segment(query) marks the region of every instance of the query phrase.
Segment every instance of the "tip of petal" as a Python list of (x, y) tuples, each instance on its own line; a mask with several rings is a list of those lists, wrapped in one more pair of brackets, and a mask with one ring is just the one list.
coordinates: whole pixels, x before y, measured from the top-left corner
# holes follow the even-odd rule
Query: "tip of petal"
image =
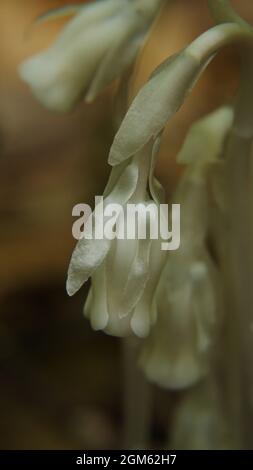
[(108, 162), (111, 166), (115, 166), (122, 162), (125, 158), (120, 154), (117, 152), (111, 150), (109, 154)]
[(31, 89), (38, 101), (50, 111), (64, 113), (71, 111), (76, 103), (75, 89), (68, 83), (59, 78), (57, 64), (50, 59), (46, 53), (42, 53), (28, 59), (21, 64), (18, 69), (18, 73), (20, 77)]
[(150, 357), (148, 361), (141, 360), (141, 365), (149, 381), (154, 383), (163, 388), (174, 390), (181, 390), (192, 386), (198, 382), (202, 378), (206, 375), (207, 371), (205, 368), (192, 358), (180, 358), (180, 361), (174, 363), (169, 361), (170, 362), (164, 361), (165, 357)]
[(66, 289), (67, 293), (70, 297), (74, 295), (76, 291), (74, 290), (68, 280), (66, 283)]
[(114, 166), (116, 166), (117, 162), (114, 160), (113, 156), (109, 155), (108, 161), (109, 165)]
[(147, 338), (150, 332), (150, 325), (149, 320), (148, 322), (146, 318), (146, 321), (141, 318), (138, 318), (138, 316), (133, 316), (133, 317), (130, 324), (133, 332), (136, 336), (142, 339)]
[(35, 82), (36, 83), (41, 81), (41, 77), (44, 66), (43, 59), (42, 57), (38, 55), (27, 59), (18, 67), (18, 72), (21, 79), (25, 82), (31, 86), (33, 86)]
[(68, 277), (66, 284), (66, 289), (67, 293), (69, 296), (73, 296), (80, 288), (82, 286), (83, 282), (77, 282), (76, 277), (76, 276), (69, 274)]

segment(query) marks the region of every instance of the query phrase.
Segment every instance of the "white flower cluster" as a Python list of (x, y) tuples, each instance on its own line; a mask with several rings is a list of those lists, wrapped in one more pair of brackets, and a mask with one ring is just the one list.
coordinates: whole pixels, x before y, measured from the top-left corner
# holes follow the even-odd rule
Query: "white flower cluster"
[[(222, 300), (218, 268), (209, 245), (210, 225), (210, 208), (213, 202), (208, 185), (210, 170), (219, 160), (226, 137), (232, 124), (233, 111), (225, 105), (193, 125), (188, 134), (178, 157), (178, 162), (187, 166), (174, 198), (181, 206), (181, 245), (179, 250), (164, 254), (159, 240), (95, 240), (83, 239), (79, 241), (73, 253), (68, 272), (67, 290), (71, 296), (91, 277), (91, 287), (85, 306), (85, 314), (94, 329), (121, 337), (133, 334), (143, 339), (140, 343), (140, 363), (148, 378), (162, 386), (170, 388), (182, 388), (192, 384), (208, 372), (217, 330), (222, 318)], [(58, 111), (70, 110), (84, 96), (87, 102), (93, 100), (100, 91), (114, 79), (121, 76), (133, 63), (141, 44), (162, 4), (161, 0), (99, 0), (89, 5), (81, 6), (51, 47), (46, 51), (26, 61), (20, 68), (21, 77), (28, 83), (39, 100), (50, 109)], [(112, 172), (104, 194), (104, 204), (115, 202), (125, 206), (128, 202), (143, 203), (144, 207), (163, 202), (163, 190), (154, 176), (155, 157), (159, 149), (160, 136), (167, 122), (181, 106), (194, 84), (217, 50), (243, 34), (237, 24), (227, 23), (213, 28), (202, 35), (182, 51), (159, 66), (132, 102), (115, 137), (109, 156)]]

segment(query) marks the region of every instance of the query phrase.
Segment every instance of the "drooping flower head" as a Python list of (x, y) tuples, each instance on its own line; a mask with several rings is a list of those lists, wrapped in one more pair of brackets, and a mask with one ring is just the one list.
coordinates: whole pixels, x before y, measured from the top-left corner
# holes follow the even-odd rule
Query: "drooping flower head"
[[(73, 8), (74, 17), (66, 26), (49, 49), (25, 61), (20, 68), (20, 74), (24, 81), (28, 83), (41, 103), (53, 111), (69, 111), (83, 96), (87, 102), (93, 100), (101, 90), (113, 80), (123, 74), (133, 63), (162, 1), (158, 0), (98, 0), (94, 3)], [(57, 15), (54, 10), (52, 16)]]
[(208, 250), (207, 241), (209, 226), (209, 195), (206, 177), (210, 167), (219, 158), (226, 134), (232, 122), (233, 113), (230, 108), (225, 107), (200, 120), (190, 130), (179, 156), (180, 161), (188, 164), (175, 196), (176, 201), (181, 203), (181, 245), (178, 251), (170, 251), (156, 291), (153, 304), (154, 316), (158, 319), (145, 343), (142, 350), (140, 362), (146, 374), (149, 379), (166, 388), (182, 388), (192, 385), (209, 371), (210, 359), (215, 336), (222, 317), (222, 301), (219, 272)]
[[(85, 308), (85, 314), (90, 320), (92, 327), (96, 330), (103, 330), (111, 335), (122, 336), (133, 334), (143, 338), (148, 335), (153, 321), (150, 308), (154, 291), (158, 281), (165, 257), (164, 253), (161, 248), (161, 242), (158, 238), (152, 239), (149, 234), (149, 218), (154, 220), (158, 215), (157, 206), (160, 197), (157, 193), (158, 182), (154, 182), (152, 158), (154, 157), (153, 142), (151, 142), (129, 162), (113, 169), (109, 182), (105, 191), (104, 210), (112, 203), (121, 204), (122, 212), (112, 222), (124, 233), (122, 238), (116, 236), (111, 240), (104, 238), (100, 240), (83, 238), (78, 243), (73, 253), (69, 268), (67, 287), (69, 294), (73, 295), (91, 275), (91, 287)], [(132, 239), (126, 238), (126, 232), (127, 204), (134, 204), (138, 209), (138, 224), (132, 219), (127, 219), (127, 224), (134, 225)], [(138, 238), (137, 230), (141, 227), (144, 231), (144, 238)], [(97, 218), (95, 209), (93, 218)]]

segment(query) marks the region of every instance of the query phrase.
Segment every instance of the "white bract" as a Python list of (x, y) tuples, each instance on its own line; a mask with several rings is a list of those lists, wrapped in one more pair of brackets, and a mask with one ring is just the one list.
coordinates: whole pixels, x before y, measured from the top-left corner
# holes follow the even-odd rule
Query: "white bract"
[[(104, 330), (110, 334), (118, 336), (125, 336), (133, 333), (140, 337), (144, 337), (148, 335), (152, 321), (150, 307), (153, 294), (156, 287), (165, 256), (161, 249), (161, 240), (157, 239), (153, 240), (148, 236), (143, 239), (117, 239), (109, 240), (105, 238), (100, 240), (83, 238), (78, 243), (71, 260), (68, 275), (67, 288), (70, 295), (74, 294), (91, 275), (91, 288), (85, 308), (85, 315), (90, 318), (92, 327), (96, 330)], [(143, 212), (139, 221), (146, 228), (147, 221), (145, 209), (151, 205), (157, 204), (158, 198), (154, 183), (149, 184), (149, 179), (153, 181), (152, 168), (153, 142), (151, 142), (126, 165), (114, 168), (105, 192), (104, 207), (106, 208), (110, 202), (120, 204), (125, 208), (127, 203), (143, 204)], [(122, 220), (119, 225), (124, 222), (125, 212)]]
[(32, 89), (39, 101), (49, 109), (57, 111), (69, 111), (83, 96), (87, 102), (92, 101), (103, 88), (116, 78), (120, 76), (131, 66), (135, 59), (139, 49), (161, 3), (161, 0), (99, 0), (86, 6), (75, 7), (75, 16), (66, 26), (49, 49), (25, 61), (20, 67), (19, 71), (22, 78)]

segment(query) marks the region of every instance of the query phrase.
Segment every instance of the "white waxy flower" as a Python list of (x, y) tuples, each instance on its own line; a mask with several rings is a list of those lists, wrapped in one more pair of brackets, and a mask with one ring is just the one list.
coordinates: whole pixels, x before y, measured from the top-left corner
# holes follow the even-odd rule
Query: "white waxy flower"
[(165, 254), (161, 250), (161, 246), (155, 239), (151, 244), (148, 240), (134, 241), (127, 240), (121, 242), (117, 240), (112, 245), (109, 253), (104, 262), (97, 269), (94, 273), (91, 280), (91, 288), (84, 309), (85, 316), (90, 319), (91, 325), (95, 330), (103, 330), (108, 334), (121, 337), (134, 334), (142, 339), (147, 336), (155, 319), (152, 315), (151, 306), (153, 297), (164, 261)]
[[(91, 275), (91, 287), (85, 308), (85, 314), (90, 320), (92, 327), (96, 330), (103, 330), (109, 334), (117, 336), (123, 336), (134, 334), (140, 337), (144, 337), (148, 335), (153, 320), (150, 311), (151, 300), (156, 287), (165, 256), (159, 239), (152, 240), (147, 233), (147, 237), (139, 240), (135, 234), (133, 239), (117, 238), (110, 240), (105, 238), (101, 240), (84, 238), (79, 241), (71, 259), (68, 275), (67, 288), (69, 294), (73, 295)], [(124, 208), (123, 217), (118, 220), (119, 232), (122, 223), (124, 235), (126, 228), (125, 220), (127, 203), (138, 205), (140, 209), (137, 226), (143, 226), (143, 230), (147, 228), (147, 215), (145, 209), (157, 206), (157, 196), (154, 184), (150, 184), (148, 179), (153, 180), (151, 160), (154, 155), (152, 141), (126, 166), (113, 169), (112, 174), (105, 192), (104, 207), (108, 207), (108, 203), (120, 203)]]
[[(206, 178), (210, 167), (216, 161), (220, 154), (226, 134), (232, 122), (232, 112), (226, 108), (222, 108), (202, 119), (191, 128), (179, 156), (181, 162), (188, 162), (188, 166), (182, 178), (175, 196), (176, 202), (181, 204), (181, 245), (177, 251), (170, 252), (156, 291), (153, 304), (154, 316), (158, 318), (150, 334), (145, 342), (140, 360), (143, 369), (149, 379), (166, 388), (182, 388), (193, 384), (207, 373), (209, 369), (212, 347), (216, 337), (217, 329), (222, 317), (222, 300), (219, 284), (219, 273), (210, 255), (206, 244), (209, 226), (209, 197)], [(211, 142), (208, 147), (208, 136)]]
[(116, 78), (123, 74), (135, 59), (139, 49), (161, 3), (161, 0), (98, 0), (93, 3), (85, 6), (75, 7), (75, 16), (66, 26), (49, 49), (25, 61), (20, 68), (20, 74), (24, 81), (28, 83), (41, 103), (53, 111), (69, 111), (84, 95), (87, 102), (92, 101), (103, 88)]
[(181, 200), (181, 245), (177, 251), (170, 252), (156, 291), (153, 304), (154, 314), (157, 320), (144, 346), (141, 358), (141, 364), (148, 378), (161, 386), (168, 388), (182, 388), (193, 384), (208, 371), (208, 353), (215, 329), (218, 312), (217, 286), (218, 274), (205, 246), (205, 239), (207, 223), (206, 210), (206, 197), (204, 184), (195, 189), (196, 184), (188, 184)]
[(141, 364), (149, 380), (163, 387), (174, 389), (183, 388), (193, 384), (208, 372), (209, 360), (208, 354), (215, 328), (215, 322), (217, 314), (217, 302), (216, 287), (217, 281), (216, 272), (210, 259), (205, 251), (197, 248), (191, 255), (186, 252), (182, 259), (175, 255), (168, 256), (168, 260), (157, 289), (154, 300), (154, 307), (157, 320), (145, 345), (141, 357)]

